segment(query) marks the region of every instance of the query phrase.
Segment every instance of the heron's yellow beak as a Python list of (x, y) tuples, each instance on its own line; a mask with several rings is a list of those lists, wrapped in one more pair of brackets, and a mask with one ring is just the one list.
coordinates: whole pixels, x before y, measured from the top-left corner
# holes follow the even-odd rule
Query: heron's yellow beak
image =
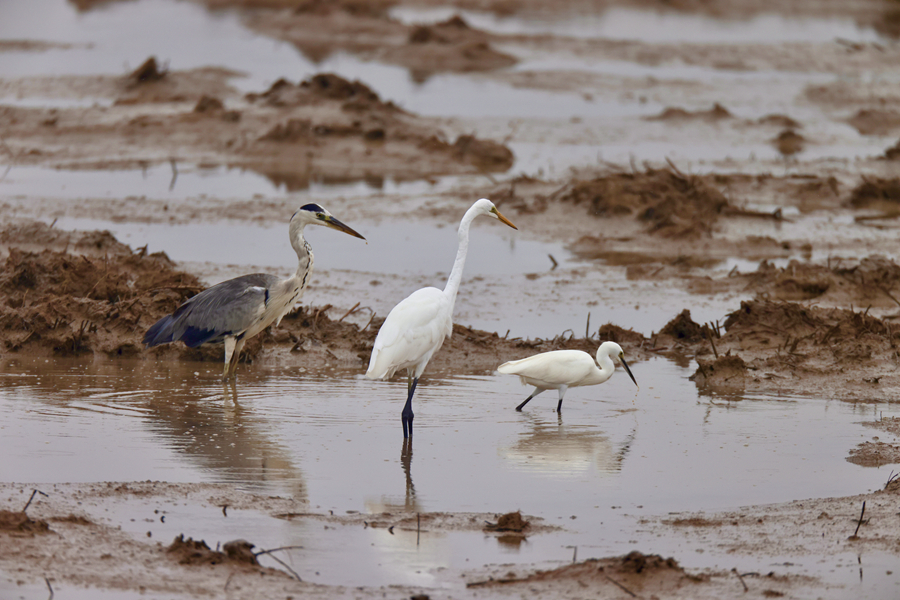
[(365, 240), (366, 238), (339, 220), (330, 215), (322, 214), (319, 218), (325, 226), (338, 230), (358, 238)]
[(517, 227), (510, 221), (505, 217), (494, 207), (491, 210), (497, 217), (500, 221), (512, 228), (517, 230)]

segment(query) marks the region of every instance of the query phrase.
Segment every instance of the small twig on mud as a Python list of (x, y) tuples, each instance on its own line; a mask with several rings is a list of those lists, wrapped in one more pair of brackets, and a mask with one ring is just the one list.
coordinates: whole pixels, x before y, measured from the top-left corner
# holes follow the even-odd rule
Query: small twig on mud
[(50, 582), (48, 578), (45, 575), (44, 579), (50, 593), (48, 600), (52, 600), (54, 596), (54, 591)]
[(892, 300), (900, 306), (900, 300), (899, 300), (890, 293), (886, 288), (882, 287), (878, 288)]
[(863, 517), (865, 512), (866, 502), (867, 501), (863, 501), (861, 513), (854, 533), (849, 539), (853, 539), (857, 538), (857, 534), (861, 525), (864, 523)]
[(227, 590), (229, 584), (236, 573), (236, 571), (232, 571), (226, 580), (223, 590)]
[(366, 331), (374, 319), (376, 314), (375, 311), (372, 311), (372, 314), (369, 320), (363, 328), (362, 331)]
[(228, 505), (226, 504), (222, 506), (222, 508), (223, 516), (227, 517), (227, 511)]
[(896, 473), (892, 470), (889, 476), (889, 478), (885, 484), (884, 489), (888, 489), (886, 488), (893, 482), (899, 479), (900, 477), (900, 472)]
[(683, 179), (685, 179), (685, 177), (683, 173), (678, 169), (669, 157), (666, 157), (666, 161), (669, 166), (676, 175)]
[(266, 550), (262, 550), (252, 553), (257, 557), (261, 555), (268, 554), (275, 552), (287, 550), (299, 549), (303, 549), (305, 547), (297, 545), (287, 546), (271, 549)]
[(588, 312), (587, 317), (585, 333), (585, 339), (590, 339), (590, 333), (589, 335), (590, 327), (590, 312)]
[(736, 568), (733, 568), (732, 571), (738, 578), (741, 583), (743, 587), (745, 592), (749, 591), (749, 589), (745, 582), (744, 583), (743, 577), (738, 571)]
[(707, 328), (705, 331), (706, 336), (711, 345), (716, 361), (719, 357), (717, 350), (713, 340), (712, 328)]
[(572, 563), (576, 563), (577, 561), (577, 555), (578, 545), (574, 546)]
[(558, 262), (557, 261), (553, 256), (552, 254), (548, 254), (548, 256), (552, 264), (551, 270), (555, 270), (558, 266)]
[(632, 597), (637, 597), (635, 593), (630, 590), (620, 583), (616, 581), (607, 575), (605, 575), (606, 579), (627, 593)]
[(172, 178), (170, 182), (169, 191), (173, 190), (177, 179), (178, 173), (176, 160), (174, 159), (170, 159), (170, 163), (172, 171)]
[(32, 502), (36, 494), (40, 494), (45, 497), (49, 497), (47, 494), (36, 489), (33, 489), (32, 493), (28, 501), (25, 506), (21, 511), (24, 515)]
[(417, 512), (417, 546), (419, 546), (420, 534), (420, 513)]
[(301, 546), (297, 546), (293, 547), (289, 547), (281, 548), (270, 550), (265, 550), (255, 554), (257, 556), (264, 553), (268, 554), (271, 558), (283, 566), (289, 573), (295, 577), (297, 581), (302, 581), (301, 577), (287, 564), (283, 561), (270, 553), (278, 550), (282, 550), (288, 548), (298, 548)]
[(338, 321), (339, 322), (344, 321), (342, 320), (356, 311), (360, 304), (360, 302), (357, 302), (354, 306), (343, 315)]

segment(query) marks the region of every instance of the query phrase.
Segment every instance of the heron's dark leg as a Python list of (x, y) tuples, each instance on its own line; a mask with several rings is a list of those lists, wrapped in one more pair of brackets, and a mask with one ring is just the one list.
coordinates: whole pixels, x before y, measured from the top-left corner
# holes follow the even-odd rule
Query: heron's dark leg
[(516, 407), (515, 411), (521, 411), (524, 406), (532, 399), (544, 391), (546, 391), (536, 387), (532, 393), (532, 394), (527, 397), (521, 404)]
[(408, 396), (407, 401), (401, 414), (404, 438), (412, 438), (413, 430), (413, 422), (414, 414), (412, 408), (412, 399), (417, 385), (418, 379), (408, 375)]
[(563, 386), (559, 388), (559, 399), (557, 408), (557, 412), (560, 413), (561, 412), (561, 408), (564, 396), (567, 390), (567, 386)]

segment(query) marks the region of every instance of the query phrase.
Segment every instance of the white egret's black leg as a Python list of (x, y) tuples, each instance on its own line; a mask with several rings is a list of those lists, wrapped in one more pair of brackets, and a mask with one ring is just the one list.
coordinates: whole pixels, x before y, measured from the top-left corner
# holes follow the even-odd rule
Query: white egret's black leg
[(418, 382), (418, 378), (413, 378), (409, 375), (408, 380), (408, 396), (407, 401), (401, 414), (404, 438), (412, 438), (413, 432), (413, 422), (414, 414), (412, 408), (412, 399)]
[(544, 391), (543, 389), (535, 388), (531, 395), (528, 396), (521, 404), (516, 407), (515, 411), (521, 411), (522, 409), (530, 400)]
[(559, 399), (557, 408), (557, 412), (560, 413), (561, 412), (561, 408), (564, 396), (567, 390), (567, 386), (561, 386), (558, 390), (559, 395)]

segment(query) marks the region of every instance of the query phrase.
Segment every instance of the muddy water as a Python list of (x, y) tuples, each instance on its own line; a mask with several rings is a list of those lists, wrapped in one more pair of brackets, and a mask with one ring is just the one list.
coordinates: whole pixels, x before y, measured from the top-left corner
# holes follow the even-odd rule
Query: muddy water
[[(900, 413), (897, 406), (856, 405), (802, 397), (703, 397), (686, 378), (693, 369), (660, 358), (633, 365), (641, 390), (619, 375), (602, 386), (569, 391), (560, 416), (551, 393), (537, 397), (521, 414), (512, 409), (529, 391), (504, 375), (425, 379), (416, 399), (416, 436), (412, 456), (403, 457), (399, 415), (406, 388), (402, 382), (372, 382), (351, 371), (305, 373), (245, 366), (235, 392), (218, 382), (219, 365), (5, 358), (0, 364), (1, 480), (48, 485), (55, 482), (142, 481), (232, 483), (250, 491), (292, 497), (313, 513), (378, 513), (393, 507), (416, 511), (503, 512), (519, 509), (563, 528), (562, 532), (536, 535), (513, 547), (476, 532), (423, 533), (416, 544), (416, 533), (346, 526), (325, 530), (316, 519), (281, 520), (253, 511), (229, 511), (226, 519), (218, 506), (199, 507), (129, 499), (102, 506), (95, 518), (166, 543), (180, 532), (213, 544), (244, 536), (262, 547), (301, 545), (291, 555), (305, 580), (352, 585), (406, 584), (459, 586), (458, 570), (485, 564), (564, 564), (578, 545), (579, 558), (619, 554), (644, 547), (664, 555), (676, 553), (684, 566), (754, 567), (753, 560), (695, 552), (690, 542), (659, 538), (638, 525), (639, 517), (847, 494), (881, 488), (888, 470), (857, 467), (843, 460), (850, 449), (873, 434), (859, 423)], [(847, 568), (826, 575), (851, 584), (859, 577), (847, 560)], [(793, 559), (798, 572), (818, 573), (826, 567)], [(349, 572), (340, 565), (359, 565)]]

